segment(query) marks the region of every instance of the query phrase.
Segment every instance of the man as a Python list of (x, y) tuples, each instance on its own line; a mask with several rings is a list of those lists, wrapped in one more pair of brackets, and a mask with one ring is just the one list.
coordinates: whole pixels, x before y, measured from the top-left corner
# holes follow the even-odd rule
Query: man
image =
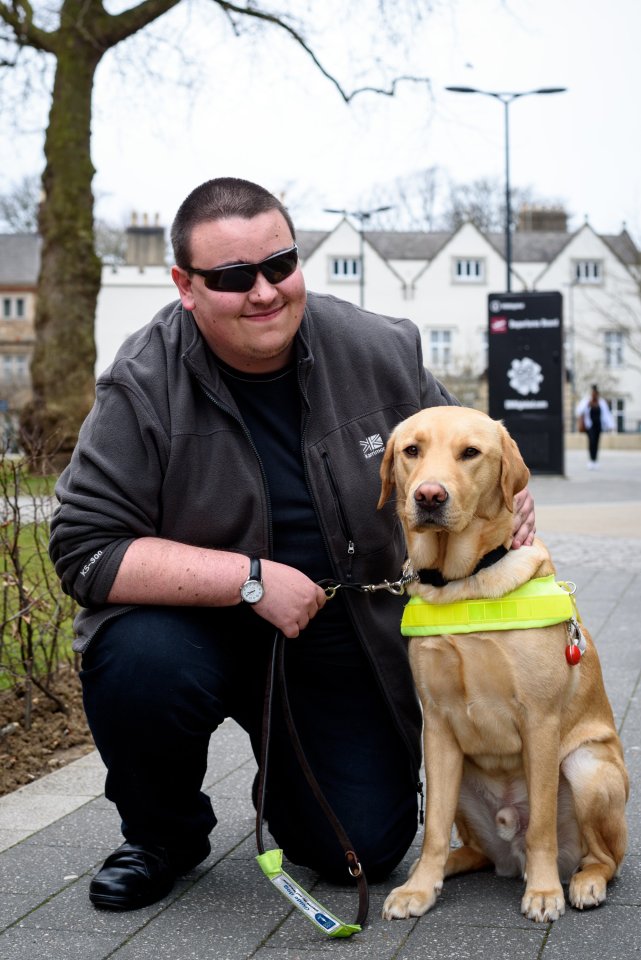
[[(399, 576), (405, 553), (392, 505), (377, 513), (379, 456), (393, 425), (423, 406), (456, 402), (423, 368), (418, 331), (410, 322), (379, 317), (332, 298), (306, 294), (289, 214), (271, 193), (246, 181), (219, 178), (199, 186), (181, 205), (172, 228), (178, 302), (171, 304), (123, 345), (111, 367), (97, 381), (95, 406), (82, 428), (76, 451), (56, 490), (61, 503), (52, 523), (51, 554), (64, 587), (85, 608), (76, 619), (86, 711), (95, 740), (107, 768), (106, 795), (118, 805), (125, 840), (93, 879), (89, 897), (98, 908), (129, 909), (152, 903), (170, 891), (175, 879), (209, 855), (209, 834), (216, 822), (210, 800), (201, 791), (210, 734), (229, 715), (246, 729), (258, 756), (266, 668), (276, 628), (286, 636), (286, 677), (297, 729), (314, 773), (372, 880), (384, 878), (404, 855), (415, 833), (420, 760), (420, 716), (399, 627), (402, 601), (390, 594), (341, 591), (329, 601), (317, 582), (328, 577), (344, 583), (376, 583)], [(278, 710), (274, 720), (265, 810), (270, 830), (289, 858), (332, 879), (347, 880), (343, 854), (303, 777)], [(527, 492), (517, 503), (514, 547), (531, 541), (534, 515)]]

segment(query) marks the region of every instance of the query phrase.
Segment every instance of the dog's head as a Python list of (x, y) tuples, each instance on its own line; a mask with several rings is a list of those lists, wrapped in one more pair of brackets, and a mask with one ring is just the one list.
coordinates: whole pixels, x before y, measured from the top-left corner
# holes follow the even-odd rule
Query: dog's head
[(496, 520), (503, 513), (512, 513), (514, 495), (528, 484), (529, 472), (514, 441), (501, 423), (474, 409), (451, 406), (442, 406), (423, 410), (399, 424), (390, 436), (381, 466), (382, 488), (378, 506), (382, 507), (396, 486), (398, 512), (406, 532), (430, 530), (459, 533), (466, 529), (473, 519)]

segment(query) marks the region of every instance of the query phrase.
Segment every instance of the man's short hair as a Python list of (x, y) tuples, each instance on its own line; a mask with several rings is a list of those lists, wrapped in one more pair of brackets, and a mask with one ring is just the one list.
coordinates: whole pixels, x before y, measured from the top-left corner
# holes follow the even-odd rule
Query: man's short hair
[(194, 227), (202, 223), (237, 217), (249, 219), (271, 210), (281, 212), (295, 240), (295, 229), (288, 211), (278, 199), (266, 189), (252, 182), (236, 178), (216, 178), (203, 183), (192, 191), (183, 202), (179, 208), (171, 228), (171, 238), (176, 266), (187, 270), (191, 265), (191, 235)]

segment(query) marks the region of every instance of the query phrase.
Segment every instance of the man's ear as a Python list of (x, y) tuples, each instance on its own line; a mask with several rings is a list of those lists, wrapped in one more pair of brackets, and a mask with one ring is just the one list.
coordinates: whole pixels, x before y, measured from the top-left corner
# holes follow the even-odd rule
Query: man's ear
[(529, 479), (530, 473), (521, 455), (519, 448), (504, 426), (501, 424), (502, 457), (501, 464), (501, 489), (506, 506), (512, 513), (514, 508), (514, 495), (526, 487)]
[(192, 289), (192, 279), (187, 271), (174, 265), (171, 270), (172, 279), (177, 287), (182, 304), (188, 310), (193, 310), (195, 305)]
[(393, 431), (388, 440), (380, 469), (380, 475), (382, 483), (382, 487), (377, 509), (381, 509), (388, 499), (395, 485), (394, 470), (394, 445), (395, 431)]

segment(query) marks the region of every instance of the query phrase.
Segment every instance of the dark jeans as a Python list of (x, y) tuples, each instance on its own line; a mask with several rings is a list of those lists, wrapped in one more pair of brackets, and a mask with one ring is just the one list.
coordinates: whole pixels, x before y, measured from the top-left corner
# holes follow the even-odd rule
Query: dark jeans
[[(86, 713), (96, 744), (107, 767), (106, 796), (118, 806), (125, 838), (133, 842), (161, 844), (171, 851), (201, 842), (217, 823), (209, 797), (201, 791), (210, 735), (226, 717), (233, 717), (249, 734), (255, 756), (259, 757), (266, 668), (276, 631), (246, 606), (214, 610), (142, 606), (107, 623), (83, 657), (82, 680)], [(296, 726), (309, 762), (328, 801), (343, 824), (370, 880), (383, 879), (403, 857), (415, 834), (417, 822), (416, 779), (406, 746), (398, 733), (362, 648), (336, 608), (323, 618), (324, 610), (298, 639), (284, 641), (287, 684)], [(273, 723), (265, 813), (270, 831), (291, 862), (310, 866), (329, 879), (346, 879), (343, 852), (305, 780), (277, 707)]]
[(598, 456), (598, 452), (601, 430), (594, 427), (592, 427), (587, 431), (588, 435), (589, 454), (591, 462), (596, 462)]

